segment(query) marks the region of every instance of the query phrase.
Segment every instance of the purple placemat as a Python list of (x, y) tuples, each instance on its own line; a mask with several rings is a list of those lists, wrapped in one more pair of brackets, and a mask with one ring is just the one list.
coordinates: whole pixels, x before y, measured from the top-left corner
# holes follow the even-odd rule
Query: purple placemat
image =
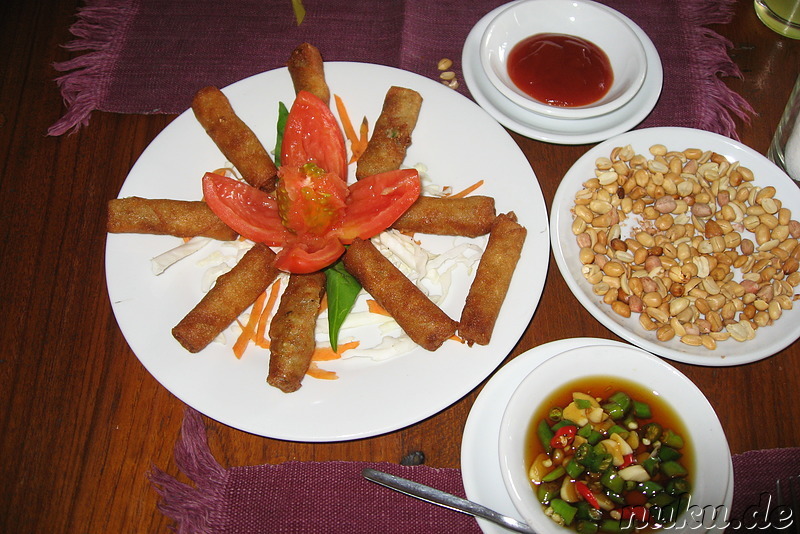
[[(360, 471), (368, 466), (466, 497), (459, 468), (437, 469), (422, 465), (412, 466), (372, 462), (291, 462), (275, 465), (223, 468), (216, 462), (208, 447), (202, 416), (195, 410), (187, 408), (181, 435), (175, 449), (175, 459), (179, 469), (193, 481), (195, 485), (187, 485), (155, 467), (149, 476), (161, 498), (160, 510), (174, 521), (178, 533), (302, 533), (347, 532), (351, 534), (396, 533), (429, 534), (445, 532), (480, 533), (480, 528), (472, 517), (413, 499), (363, 479)], [(735, 487), (731, 510), (717, 509), (717, 513), (725, 513), (731, 531), (787, 527), (786, 510), (777, 503), (776, 479), (800, 475), (800, 447), (749, 452), (733, 456)], [(794, 490), (800, 491), (800, 479)]]
[[(437, 62), (446, 56), (455, 62), (453, 69), (461, 83), (458, 91), (470, 96), (461, 74), (460, 58), (465, 39), (477, 20), (507, 0), (416, 0), (394, 1), (372, 0), (303, 0), (308, 14), (298, 27), (289, 0), (87, 0), (71, 30), (76, 38), (64, 47), (81, 55), (53, 66), (63, 75), (56, 78), (66, 105), (66, 114), (47, 131), (51, 135), (61, 135), (87, 125), (93, 110), (123, 113), (180, 113), (189, 107), (192, 95), (207, 84), (222, 87), (254, 74), (284, 66), (291, 50), (304, 41), (319, 47), (325, 60), (366, 62), (393, 66), (438, 80)], [(720, 76), (741, 76), (740, 71), (727, 54), (730, 43), (707, 26), (730, 22), (735, 0), (602, 0), (637, 22), (651, 38), (659, 51), (664, 69), (664, 85), (661, 100), (640, 126), (679, 126), (700, 128), (736, 138), (733, 115), (747, 119), (753, 108), (725, 85)]]

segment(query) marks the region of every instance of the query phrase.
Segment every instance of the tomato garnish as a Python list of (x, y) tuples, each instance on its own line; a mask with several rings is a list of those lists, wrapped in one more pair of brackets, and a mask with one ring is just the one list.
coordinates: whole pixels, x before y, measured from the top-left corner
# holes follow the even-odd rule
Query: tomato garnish
[(346, 184), (335, 174), (326, 172), (313, 163), (308, 163), (301, 167), (282, 166), (279, 170), (279, 180), (276, 194), (280, 216), (285, 227), (298, 235), (307, 234), (321, 236), (328, 233), (339, 224), (344, 214), (348, 192)]
[(356, 238), (367, 239), (390, 227), (417, 199), (421, 189), (418, 171), (412, 169), (404, 169), (382, 173), (363, 178), (349, 187), (350, 194), (347, 199), (347, 207), (339, 238), (345, 243), (350, 243)]
[(346, 183), (347, 175), (347, 154), (344, 138), (335, 117), (326, 104), (316, 96), (306, 91), (300, 91), (297, 95), (287, 118), (281, 150), (281, 165), (293, 167), (300, 167), (311, 161), (321, 168), (337, 175)]
[(281, 245), (289, 238), (290, 234), (282, 223), (279, 215), (275, 198), (243, 182), (224, 176), (212, 173), (206, 173), (203, 178), (202, 184), (205, 201), (214, 213), (230, 227), (244, 237), (253, 241), (260, 242), (273, 246)]
[(212, 211), (229, 226), (248, 239), (283, 248), (277, 255), (275, 264), (278, 269), (294, 273), (314, 272), (334, 263), (344, 252), (344, 246), (356, 238), (367, 239), (390, 227), (416, 200), (421, 192), (418, 172), (413, 169), (392, 171), (367, 177), (347, 187), (345, 178), (347, 167), (344, 139), (333, 115), (322, 101), (310, 93), (300, 91), (288, 116), (283, 139), (281, 165), (279, 169), (276, 193), (272, 196), (243, 182), (209, 172), (203, 178), (204, 197)]
[(288, 272), (301, 274), (314, 272), (322, 269), (333, 263), (344, 253), (345, 249), (341, 242), (333, 236), (326, 239), (299, 239), (288, 242), (276, 256), (275, 263), (276, 268)]

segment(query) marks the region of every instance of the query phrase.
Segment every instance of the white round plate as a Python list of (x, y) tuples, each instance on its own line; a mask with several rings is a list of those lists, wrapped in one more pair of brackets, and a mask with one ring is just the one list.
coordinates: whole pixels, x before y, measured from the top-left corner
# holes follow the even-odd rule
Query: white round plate
[(756, 186), (773, 185), (777, 190), (776, 196), (792, 211), (795, 219), (800, 215), (800, 190), (790, 178), (764, 156), (734, 140), (711, 132), (686, 128), (663, 127), (638, 130), (610, 139), (592, 148), (575, 163), (563, 178), (554, 198), (551, 210), (551, 242), (555, 259), (562, 275), (575, 296), (594, 317), (610, 330), (631, 343), (660, 356), (683, 363), (711, 366), (732, 366), (756, 361), (777, 353), (800, 337), (800, 307), (784, 311), (783, 316), (772, 325), (758, 329), (754, 340), (742, 343), (730, 339), (719, 343), (716, 350), (688, 346), (675, 339), (665, 343), (657, 340), (654, 332), (646, 331), (640, 326), (637, 315), (626, 319), (613, 312), (593, 291), (581, 272), (581, 264), (578, 258), (579, 248), (571, 230), (574, 196), (588, 178), (594, 177), (594, 163), (599, 156), (609, 156), (614, 147), (631, 145), (635, 152), (649, 157), (649, 146), (662, 143), (669, 150), (684, 150), (690, 147), (717, 152), (732, 162), (739, 161), (754, 172)]
[[(486, 182), (475, 194), (494, 196), (498, 212), (514, 211), (529, 232), (520, 261), (490, 345), (470, 347), (451, 340), (432, 353), (421, 348), (378, 363), (365, 357), (321, 363), (321, 367), (338, 373), (338, 380), (322, 380), (306, 377), (300, 390), (288, 395), (266, 384), (269, 351), (250, 346), (240, 361), (231, 352), (232, 339), (225, 345), (214, 343), (196, 355), (186, 352), (171, 335), (171, 330), (201, 298), (202, 269), (190, 257), (156, 277), (151, 272), (150, 259), (181, 242), (170, 236), (109, 234), (106, 247), (107, 286), (114, 313), (128, 344), (149, 372), (176, 397), (209, 417), (243, 431), (279, 439), (316, 442), (348, 440), (381, 434), (408, 426), (442, 410), (468, 393), (490, 374), (510, 352), (529, 323), (541, 295), (547, 271), (549, 238), (545, 203), (535, 175), (528, 162), (506, 131), (470, 100), (433, 80), (387, 66), (332, 61), (324, 66), (331, 92), (342, 97), (353, 120), (366, 116), (372, 125), (379, 115), (386, 92), (392, 84), (416, 89), (424, 98), (406, 164), (424, 163), (433, 182), (462, 189), (482, 179)], [(201, 175), (225, 164), (225, 159), (188, 109), (176, 119), (149, 145), (130, 172), (120, 192), (120, 197), (139, 196), (148, 198), (201, 199)], [(274, 145), (279, 100), (290, 106), (295, 94), (287, 69), (282, 68), (250, 77), (223, 89), (238, 114), (270, 150)], [(458, 318), (471, 280), (454, 272), (453, 287), (441, 307), (452, 317)], [(433, 249), (450, 248), (453, 237), (419, 236), (425, 245)], [(365, 339), (378, 329), (363, 327)]]
[[(505, 487), (499, 459), (499, 437), (502, 415), (514, 391), (530, 372), (547, 360), (566, 351), (592, 346), (629, 347), (617, 341), (591, 338), (571, 338), (548, 343), (529, 350), (513, 359), (496, 372), (481, 391), (471, 409), (463, 433), (461, 451), (461, 464), (462, 476), (467, 498), (501, 513), (523, 521)], [(726, 450), (729, 461), (728, 479), (724, 502), (725, 509), (730, 510), (733, 496), (734, 475), (730, 451)], [(507, 530), (483, 519), (476, 519), (480, 527), (485, 534), (504, 534)]]
[(655, 106), (660, 96), (663, 82), (663, 70), (659, 54), (651, 40), (641, 28), (628, 18), (620, 14), (636, 33), (644, 47), (647, 60), (647, 72), (642, 87), (629, 103), (617, 110), (602, 116), (584, 119), (561, 119), (548, 117), (522, 108), (508, 99), (494, 87), (483, 72), (480, 60), (480, 48), (482, 36), (491, 20), (512, 3), (499, 7), (485, 15), (473, 28), (466, 39), (462, 54), (462, 67), (465, 80), (475, 101), (494, 118), (508, 129), (536, 140), (558, 144), (573, 145), (596, 143), (632, 129), (646, 118)]

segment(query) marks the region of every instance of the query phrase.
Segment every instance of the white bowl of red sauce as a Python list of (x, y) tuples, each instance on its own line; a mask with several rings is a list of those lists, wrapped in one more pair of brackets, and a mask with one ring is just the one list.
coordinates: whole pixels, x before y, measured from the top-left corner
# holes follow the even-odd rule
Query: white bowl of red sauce
[(535, 368), (517, 387), (504, 411), (499, 436), (500, 467), (508, 494), (525, 521), (538, 533), (596, 532), (633, 532), (637, 528), (662, 528), (668, 525), (668, 532), (695, 532), (717, 527), (730, 518), (721, 512), (729, 512), (732, 496), (732, 462), (726, 438), (717, 416), (702, 392), (684, 375), (664, 361), (636, 347), (620, 345), (587, 345), (558, 354)]
[(631, 100), (641, 88), (647, 72), (647, 61), (643, 45), (630, 25), (613, 9), (589, 0), (522, 0), (511, 4), (491, 21), (483, 34), (481, 44), (481, 64), (486, 75), (494, 86), (507, 98), (523, 108), (550, 117), (566, 119), (583, 119), (603, 115), (619, 109)]

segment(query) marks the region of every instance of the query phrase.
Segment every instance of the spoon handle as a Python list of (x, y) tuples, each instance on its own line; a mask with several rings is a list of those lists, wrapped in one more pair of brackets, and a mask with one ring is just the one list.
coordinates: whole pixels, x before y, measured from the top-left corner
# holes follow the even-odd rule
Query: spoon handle
[(453, 510), (491, 521), (513, 531), (528, 534), (536, 533), (526, 524), (515, 519), (501, 514), (474, 502), (461, 498), (457, 496), (407, 479), (369, 468), (362, 469), (362, 475), (368, 480), (416, 498)]

